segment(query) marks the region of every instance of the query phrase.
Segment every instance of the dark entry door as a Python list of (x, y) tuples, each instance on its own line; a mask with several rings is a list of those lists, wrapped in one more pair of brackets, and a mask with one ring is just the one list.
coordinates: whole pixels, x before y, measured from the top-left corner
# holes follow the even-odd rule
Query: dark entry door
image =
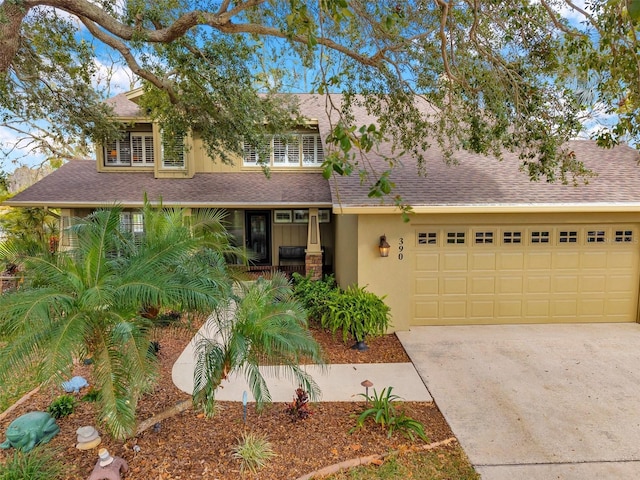
[(271, 236), (270, 229), (271, 211), (255, 211), (251, 210), (246, 212), (245, 220), (246, 222), (246, 245), (249, 250), (253, 252), (254, 256), (252, 263), (258, 265), (271, 265)]

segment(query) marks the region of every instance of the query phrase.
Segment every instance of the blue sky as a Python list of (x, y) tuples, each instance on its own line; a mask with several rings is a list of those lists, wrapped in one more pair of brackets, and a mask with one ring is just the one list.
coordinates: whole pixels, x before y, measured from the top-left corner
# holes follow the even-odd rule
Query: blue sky
[[(118, 60), (116, 53), (110, 54), (107, 48), (95, 41), (96, 49), (98, 56), (96, 60), (99, 74), (95, 77), (95, 85), (98, 90), (105, 92), (105, 96), (110, 97), (122, 92), (130, 90), (134, 85), (135, 80), (130, 70), (119, 63), (114, 63), (113, 59)], [(44, 160), (44, 156), (30, 150), (26, 142), (20, 142), (19, 137), (14, 131), (0, 126), (0, 143), (6, 152), (7, 147), (16, 146), (14, 151), (8, 158), (2, 154), (0, 168), (9, 171), (22, 164), (26, 164), (31, 166), (39, 164)], [(575, 22), (582, 20), (581, 15), (567, 6), (562, 13), (565, 17)], [(602, 115), (598, 120), (590, 122), (586, 125), (588, 132), (598, 128), (600, 120), (605, 122), (609, 119)], [(580, 8), (585, 8), (585, 0), (575, 0), (574, 3)], [(77, 21), (80, 34), (89, 36), (83, 26)]]

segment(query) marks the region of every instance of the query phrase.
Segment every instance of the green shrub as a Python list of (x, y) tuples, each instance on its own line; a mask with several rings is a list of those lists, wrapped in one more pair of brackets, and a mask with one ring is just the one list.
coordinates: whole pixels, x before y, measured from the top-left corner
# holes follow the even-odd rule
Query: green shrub
[(240, 442), (233, 448), (233, 458), (241, 460), (241, 472), (246, 468), (254, 473), (258, 470), (266, 465), (267, 461), (276, 455), (272, 448), (271, 444), (262, 436), (250, 432), (242, 435)]
[(416, 435), (423, 440), (428, 441), (422, 424), (416, 420), (409, 417), (403, 411), (397, 412), (395, 406), (400, 397), (391, 393), (393, 387), (383, 388), (379, 395), (374, 388), (373, 396), (361, 394), (366, 400), (367, 404), (371, 406), (365, 410), (358, 416), (356, 426), (352, 431), (358, 428), (362, 428), (369, 417), (373, 418), (374, 422), (378, 424), (388, 432), (388, 437), (391, 437), (395, 431), (399, 431), (413, 441)]
[(75, 397), (71, 395), (61, 395), (52, 401), (50, 405), (47, 408), (47, 412), (53, 417), (57, 419), (68, 416), (74, 412), (77, 404)]
[(6, 463), (0, 465), (0, 480), (54, 480), (62, 478), (64, 470), (64, 466), (56, 457), (58, 451), (41, 446), (35, 448), (27, 453), (19, 451), (15, 451), (12, 457), (8, 457)]
[(326, 303), (331, 293), (336, 290), (335, 278), (332, 275), (326, 276), (319, 280), (312, 280), (310, 275), (303, 276), (298, 273), (293, 273), (292, 277), (293, 281), (293, 292), (295, 297), (302, 303), (306, 310), (310, 319), (315, 320), (319, 322), (326, 311)]
[(343, 340), (346, 344), (350, 334), (357, 342), (364, 341), (365, 336), (378, 336), (384, 334), (390, 325), (390, 309), (384, 302), (384, 297), (380, 297), (370, 292), (366, 292), (365, 287), (351, 286), (345, 290), (335, 289), (326, 300), (326, 310), (321, 319), (322, 327), (328, 329), (335, 334), (338, 329), (342, 331)]
[(81, 397), (81, 400), (85, 402), (96, 402), (99, 400), (101, 393), (99, 389), (95, 389), (94, 387), (90, 388), (86, 394)]

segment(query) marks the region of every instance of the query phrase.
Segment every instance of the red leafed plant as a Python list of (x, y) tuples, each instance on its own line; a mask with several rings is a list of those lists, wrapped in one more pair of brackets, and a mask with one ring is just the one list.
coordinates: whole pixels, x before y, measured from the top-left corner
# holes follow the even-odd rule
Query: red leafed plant
[(287, 405), (286, 412), (291, 416), (293, 421), (302, 420), (308, 418), (312, 413), (309, 409), (309, 398), (308, 394), (305, 390), (300, 387), (296, 389), (295, 395), (293, 397), (293, 401)]

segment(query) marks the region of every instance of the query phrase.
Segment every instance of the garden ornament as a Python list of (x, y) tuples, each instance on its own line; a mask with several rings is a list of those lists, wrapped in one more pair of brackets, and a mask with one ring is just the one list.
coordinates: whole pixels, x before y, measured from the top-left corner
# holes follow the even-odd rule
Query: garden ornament
[(123, 458), (111, 456), (107, 449), (101, 448), (98, 453), (99, 458), (95, 465), (93, 471), (87, 480), (121, 480), (121, 473), (127, 473), (129, 469), (127, 462)]
[(78, 428), (76, 432), (77, 436), (77, 441), (76, 448), (80, 450), (88, 450), (97, 447), (101, 442), (101, 438), (99, 434), (95, 428), (91, 426), (85, 426)]
[(48, 442), (59, 433), (60, 429), (51, 415), (45, 412), (35, 411), (22, 415), (10, 423), (6, 431), (6, 440), (0, 446), (0, 448), (5, 449), (13, 447), (26, 453), (32, 450), (36, 445), (43, 444)]
[(85, 378), (79, 376), (75, 376), (67, 381), (62, 383), (62, 388), (68, 393), (79, 393), (80, 389), (88, 386), (89, 385)]

